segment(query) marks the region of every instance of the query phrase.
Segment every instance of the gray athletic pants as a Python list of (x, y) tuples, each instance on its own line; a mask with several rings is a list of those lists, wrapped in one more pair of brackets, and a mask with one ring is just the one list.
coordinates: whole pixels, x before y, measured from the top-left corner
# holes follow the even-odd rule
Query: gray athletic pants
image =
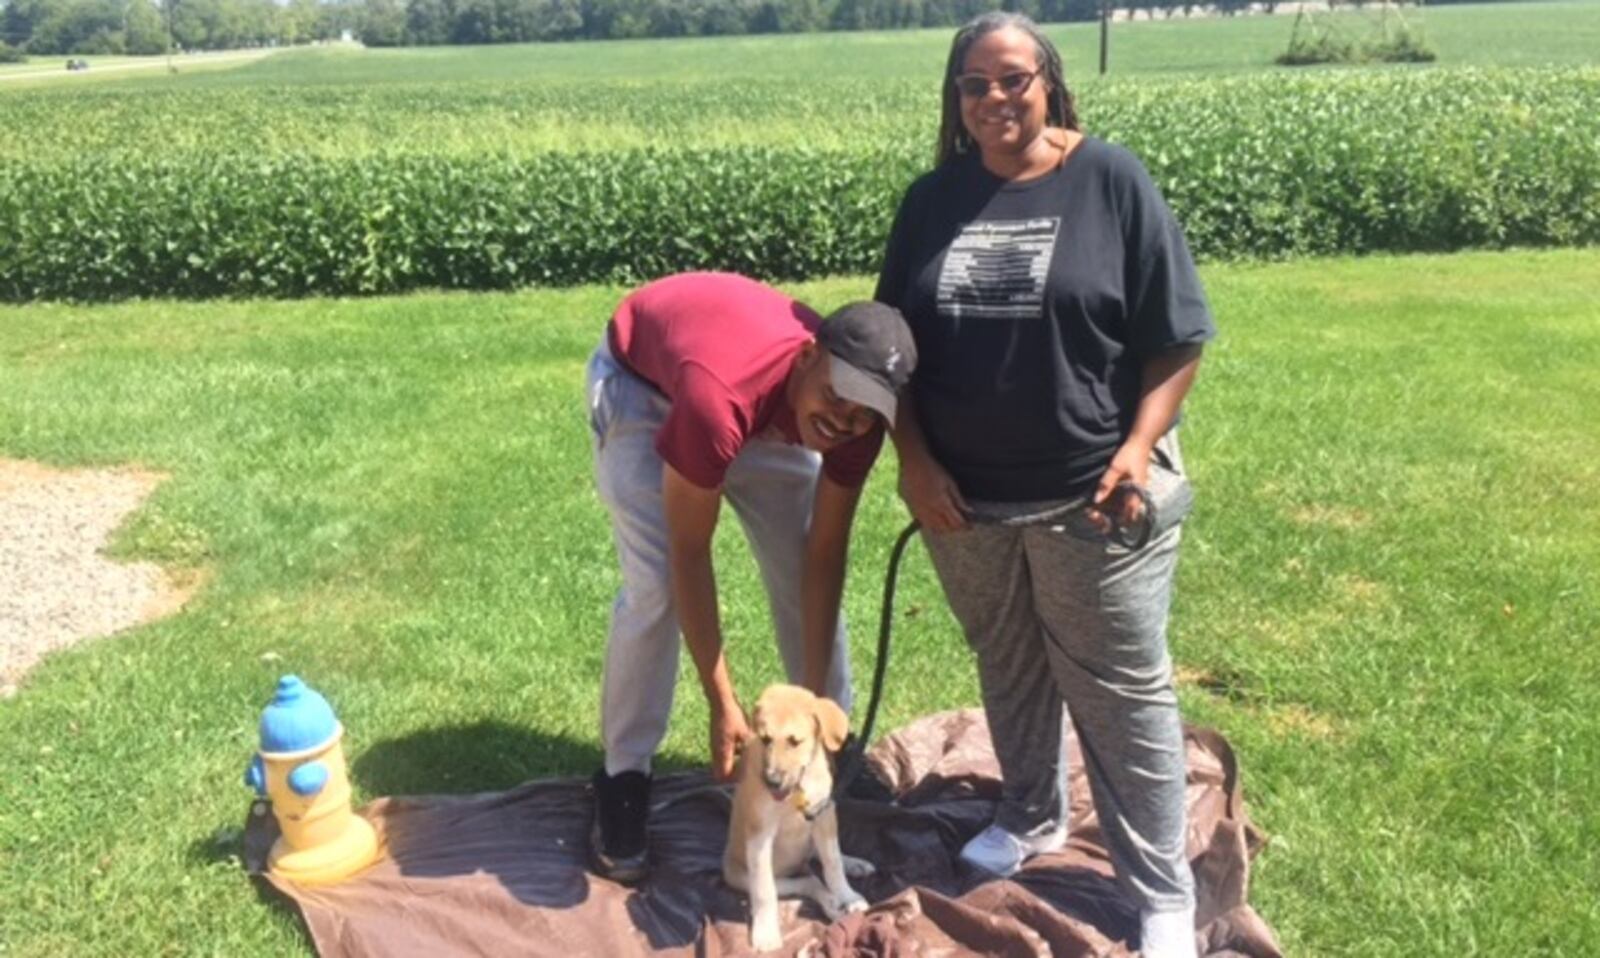
[[(1017, 835), (1046, 830), (1066, 821), (1062, 721), (1068, 715), (1077, 731), (1098, 816), (1121, 886), (1141, 908), (1161, 912), (1193, 905), (1193, 881), (1185, 852), (1185, 752), (1166, 639), (1166, 627), (1181, 528), (1175, 527), (1134, 554), (1100, 536), (1078, 511), (1054, 522), (1017, 527), (977, 522), (956, 533), (924, 533), (924, 540), (950, 605), (976, 655), (984, 705), (1004, 782), (996, 823)], [(1045, 511), (1051, 503), (969, 503), (975, 512), (990, 520)], [(1174, 432), (1160, 442), (1176, 469), (1182, 468)]]
[[(672, 597), (662, 482), (664, 465), (654, 443), (671, 407), (665, 396), (615, 361), (604, 336), (588, 363), (586, 379), (597, 489), (610, 515), (622, 582), (613, 607), (602, 682), (601, 729), (607, 774), (651, 770), (653, 756), (667, 732), (677, 678), (681, 639)], [(804, 550), (821, 463), (819, 454), (779, 440), (756, 438), (745, 443), (727, 471), (722, 493), (738, 517), (759, 567), (769, 600), (777, 643), (789, 682), (802, 682), (804, 653), (801, 598)], [(825, 690), (847, 713), (851, 707), (851, 685), (844, 616), (840, 613)]]

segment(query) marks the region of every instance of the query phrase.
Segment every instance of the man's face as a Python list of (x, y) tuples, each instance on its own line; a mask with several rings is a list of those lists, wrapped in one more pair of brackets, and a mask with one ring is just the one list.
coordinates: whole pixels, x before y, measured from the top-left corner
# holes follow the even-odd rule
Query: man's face
[(796, 368), (797, 386), (792, 402), (802, 443), (809, 449), (824, 452), (868, 433), (882, 418), (868, 407), (840, 397), (833, 389), (830, 354), (813, 341), (803, 349)]

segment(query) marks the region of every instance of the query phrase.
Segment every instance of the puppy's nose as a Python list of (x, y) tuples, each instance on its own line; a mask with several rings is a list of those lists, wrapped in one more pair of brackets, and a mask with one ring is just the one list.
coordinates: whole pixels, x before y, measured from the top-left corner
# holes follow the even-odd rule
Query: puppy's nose
[(781, 775), (769, 771), (764, 773), (763, 777), (766, 784), (769, 788), (776, 789), (782, 788), (784, 784)]

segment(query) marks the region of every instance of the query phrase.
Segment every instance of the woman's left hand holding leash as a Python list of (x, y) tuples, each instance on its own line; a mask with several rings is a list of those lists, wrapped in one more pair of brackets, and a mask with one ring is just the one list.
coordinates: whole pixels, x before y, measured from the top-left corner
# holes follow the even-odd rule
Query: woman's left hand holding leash
[(1092, 506), (1085, 510), (1085, 515), (1100, 533), (1109, 535), (1113, 527), (1112, 518), (1107, 515), (1108, 510), (1116, 509), (1121, 511), (1115, 518), (1115, 525), (1129, 528), (1141, 519), (1144, 509), (1143, 501), (1139, 495), (1117, 495), (1117, 486), (1126, 483), (1135, 485), (1142, 489), (1148, 488), (1150, 462), (1152, 447), (1135, 438), (1130, 438), (1118, 451), (1104, 473), (1092, 497)]

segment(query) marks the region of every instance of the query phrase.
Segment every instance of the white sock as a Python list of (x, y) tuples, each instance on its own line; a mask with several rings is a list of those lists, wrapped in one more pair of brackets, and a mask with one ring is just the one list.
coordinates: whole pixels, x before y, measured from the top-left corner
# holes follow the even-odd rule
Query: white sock
[(1176, 911), (1141, 911), (1141, 955), (1145, 958), (1196, 958), (1194, 906)]

